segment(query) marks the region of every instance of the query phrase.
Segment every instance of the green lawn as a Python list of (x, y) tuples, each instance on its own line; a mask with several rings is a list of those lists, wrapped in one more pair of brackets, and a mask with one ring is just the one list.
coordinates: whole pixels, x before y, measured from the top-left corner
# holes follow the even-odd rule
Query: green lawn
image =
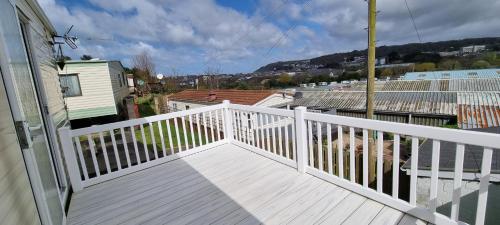
[[(193, 146), (192, 139), (193, 134), (195, 138), (196, 147), (200, 145), (198, 138), (198, 134), (196, 124), (193, 124), (194, 133), (190, 131), (189, 123), (190, 122), (186, 121), (186, 132), (189, 146)], [(157, 121), (155, 122), (153, 124), (153, 131), (158, 151), (162, 151), (161, 139)], [(153, 149), (153, 144), (151, 132), (148, 124), (144, 124), (144, 129), (145, 139), (149, 149)], [(179, 144), (177, 140), (175, 129), (174, 121), (172, 118), (169, 122), (172, 139), (173, 148), (177, 148)], [(170, 149), (170, 142), (168, 136), (167, 130), (166, 121), (161, 121), (162, 130), (166, 149)], [(184, 132), (181, 120), (178, 120), (178, 125), (180, 144), (184, 150), (186, 145), (184, 137)], [(138, 142), (143, 143), (142, 136), (140, 128), (135, 130), (135, 134)], [(204, 137), (204, 131), (201, 126), (202, 140), (202, 144), (206, 144)], [(209, 140), (210, 142), (210, 131), (208, 131)]]

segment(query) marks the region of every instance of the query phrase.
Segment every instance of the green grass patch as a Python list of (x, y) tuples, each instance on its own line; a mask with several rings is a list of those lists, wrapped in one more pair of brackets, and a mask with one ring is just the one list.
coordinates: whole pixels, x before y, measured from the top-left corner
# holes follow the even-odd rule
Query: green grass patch
[[(178, 148), (179, 143), (184, 150), (186, 145), (184, 135), (187, 134), (187, 143), (191, 149), (193, 145), (192, 140), (192, 136), (194, 136), (196, 146), (200, 146), (200, 140), (198, 140), (198, 134), (196, 124), (193, 125), (194, 132), (191, 132), (188, 121), (186, 121), (186, 132), (183, 128), (181, 120), (178, 120), (178, 127), (179, 139), (180, 143), (177, 140), (177, 138), (175, 130), (174, 119), (169, 120), (170, 134), (172, 138), (172, 144), (174, 148)], [(157, 122), (152, 123), (154, 136), (156, 145), (158, 151), (162, 151), (161, 137), (159, 127)], [(144, 133), (145, 139), (149, 149), (153, 149), (153, 141), (152, 136), (150, 129), (149, 124), (144, 124)], [(168, 151), (170, 148), (170, 141), (168, 137), (168, 132), (166, 124), (166, 121), (161, 121), (161, 124), (165, 147)], [(142, 144), (144, 143), (142, 136), (140, 128), (135, 130), (135, 134), (138, 142)], [(206, 144), (204, 137), (204, 132), (201, 128), (201, 138), (202, 136), (201, 144)], [(209, 141), (210, 139), (210, 131), (208, 131), (209, 135)]]

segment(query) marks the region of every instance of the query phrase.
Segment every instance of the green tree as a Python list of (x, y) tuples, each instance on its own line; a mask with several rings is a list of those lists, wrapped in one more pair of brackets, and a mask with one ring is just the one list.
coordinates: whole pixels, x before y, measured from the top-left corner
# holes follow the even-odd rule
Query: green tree
[(471, 67), (474, 69), (483, 69), (488, 68), (490, 67), (490, 63), (488, 61), (482, 60), (478, 60), (474, 62)]
[(283, 84), (288, 85), (291, 83), (292, 79), (293, 78), (289, 75), (284, 73), (285, 74), (281, 74), (278, 78), (277, 81)]
[(90, 55), (87, 55), (85, 54), (81, 56), (80, 59), (83, 60), (90, 60), (94, 58)]
[(386, 69), (382, 70), (381, 76), (384, 77), (390, 77), (394, 75), (394, 71), (393, 70), (389, 68), (384, 68)]
[(459, 61), (455, 60), (444, 60), (446, 61), (442, 61), (439, 65), (439, 68), (445, 70), (455, 70), (463, 68)]
[(430, 62), (426, 62), (424, 63), (420, 63), (415, 65), (415, 71), (419, 72), (428, 71), (432, 71), (436, 69), (436, 67), (435, 63)]

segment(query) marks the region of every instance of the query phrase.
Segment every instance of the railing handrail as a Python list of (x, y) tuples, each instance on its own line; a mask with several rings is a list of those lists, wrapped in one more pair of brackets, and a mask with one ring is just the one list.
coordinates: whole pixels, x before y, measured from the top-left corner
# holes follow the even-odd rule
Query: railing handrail
[(294, 111), (292, 110), (281, 109), (273, 108), (258, 106), (252, 106), (237, 104), (229, 104), (229, 109), (239, 110), (246, 111), (263, 113), (276, 115), (279, 116), (290, 117), (294, 117)]
[(124, 127), (134, 126), (147, 123), (154, 122), (161, 120), (166, 120), (182, 116), (185, 116), (205, 112), (226, 108), (223, 104), (218, 104), (216, 105), (209, 106), (174, 112), (169, 113), (146, 117), (117, 122), (105, 124), (82, 128), (71, 130), (72, 137), (93, 133), (111, 130), (112, 129), (116, 129)]
[(436, 140), (452, 142), (463, 144), (482, 146), (496, 149), (500, 149), (500, 134), (482, 132), (466, 130), (462, 130), (427, 126), (392, 122), (349, 117), (344, 116), (321, 114), (319, 113), (305, 112), (305, 119), (321, 122), (366, 129), (369, 130), (389, 132), (394, 133), (411, 136), (416, 136)]

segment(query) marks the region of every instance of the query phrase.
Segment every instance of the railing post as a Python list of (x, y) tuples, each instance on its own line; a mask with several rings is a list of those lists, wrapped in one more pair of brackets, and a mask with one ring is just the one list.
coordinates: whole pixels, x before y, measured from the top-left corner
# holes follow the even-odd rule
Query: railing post
[(59, 135), (68, 172), (72, 188), (73, 188), (73, 192), (77, 192), (82, 190), (83, 188), (81, 180), (80, 172), (74, 147), (73, 142), (71, 135), (71, 129), (68, 127), (64, 127), (59, 129)]
[(223, 100), (224, 110), (224, 122), (225, 120), (224, 129), (224, 137), (225, 141), (230, 142), (233, 140), (233, 128), (232, 124), (233, 122), (230, 110), (229, 108), (230, 102), (229, 100)]
[(296, 107), (294, 110), (295, 123), (297, 148), (296, 147), (297, 165), (298, 172), (305, 173), (306, 168), (307, 164), (307, 130), (305, 118), (306, 107)]

